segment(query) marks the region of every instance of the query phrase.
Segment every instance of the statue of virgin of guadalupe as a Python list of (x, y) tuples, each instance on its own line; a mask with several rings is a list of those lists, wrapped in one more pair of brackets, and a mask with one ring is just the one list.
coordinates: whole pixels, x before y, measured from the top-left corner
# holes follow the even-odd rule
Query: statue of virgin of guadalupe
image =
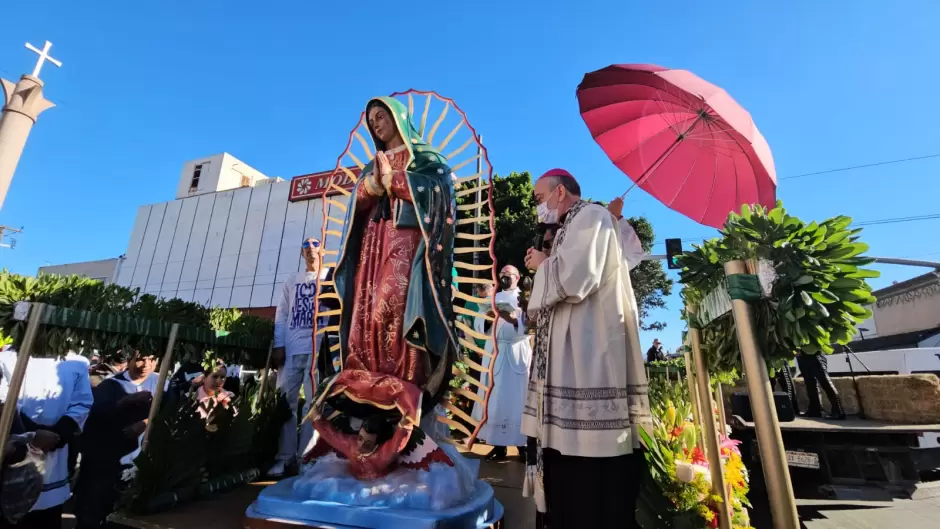
[(447, 389), (457, 351), (451, 295), (455, 206), (451, 170), (444, 156), (422, 140), (403, 104), (390, 96), (371, 99), (366, 108), (367, 125), (377, 151), (374, 159), (364, 168), (352, 194), (345, 223), (346, 231), (333, 276), (341, 305), (339, 332), (343, 370), (322, 383), (310, 414), (320, 439), (305, 460), (317, 457), (330, 450), (349, 460), (353, 476), (372, 479), (387, 473), (423, 434), (417, 427), (424, 412), (432, 410)]

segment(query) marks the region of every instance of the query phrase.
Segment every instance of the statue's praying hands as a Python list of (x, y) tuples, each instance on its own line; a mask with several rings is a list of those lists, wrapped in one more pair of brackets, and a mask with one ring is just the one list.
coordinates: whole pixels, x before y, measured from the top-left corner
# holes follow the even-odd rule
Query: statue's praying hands
[(382, 188), (390, 193), (392, 173), (391, 165), (384, 151), (377, 151), (375, 159), (375, 178)]

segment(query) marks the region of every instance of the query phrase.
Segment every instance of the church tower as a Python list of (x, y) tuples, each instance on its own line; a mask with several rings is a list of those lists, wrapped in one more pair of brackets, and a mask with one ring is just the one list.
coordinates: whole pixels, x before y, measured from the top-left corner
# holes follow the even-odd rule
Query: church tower
[(48, 40), (41, 51), (27, 42), (26, 47), (40, 55), (31, 75), (25, 75), (15, 84), (5, 79), (0, 79), (3, 91), (3, 100), (2, 117), (0, 117), (0, 209), (3, 204), (17, 165), (26, 143), (32, 127), (41, 113), (55, 105), (43, 97), (43, 82), (38, 78), (42, 67), (47, 60), (57, 67), (61, 67), (62, 63), (52, 58), (48, 53), (52, 45)]

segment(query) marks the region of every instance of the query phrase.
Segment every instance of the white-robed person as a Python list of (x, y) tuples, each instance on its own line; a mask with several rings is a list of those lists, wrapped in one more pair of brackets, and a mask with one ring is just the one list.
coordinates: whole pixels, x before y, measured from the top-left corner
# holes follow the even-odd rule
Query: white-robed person
[[(487, 420), (479, 434), (480, 439), (495, 448), (486, 456), (488, 460), (501, 461), (507, 457), (507, 447), (512, 446), (518, 447), (522, 456), (527, 439), (521, 432), (522, 413), (525, 401), (532, 350), (526, 330), (524, 313), (519, 304), (520, 291), (518, 287), (520, 276), (519, 270), (510, 264), (502, 268), (499, 277), (500, 290), (495, 296), (495, 309), (490, 312), (496, 319), (495, 342), (492, 338), (487, 340), (484, 350), (493, 355), (495, 343), (497, 355), (494, 363), (490, 357), (483, 357), (482, 366), (487, 369), (492, 362), (494, 381), (487, 407)], [(476, 402), (471, 416), (479, 421), (483, 416), (483, 404)], [(481, 382), (488, 384), (488, 375), (484, 373), (481, 377)]]
[(546, 514), (551, 529), (572, 529), (584, 527), (635, 527), (636, 498), (641, 484), (641, 454), (633, 453), (639, 446), (638, 426), (651, 427), (647, 386), (637, 325), (637, 310), (616, 218), (604, 207), (581, 200), (580, 186), (567, 170), (552, 169), (537, 180), (534, 189), (540, 223), (558, 225), (549, 254), (530, 247), (526, 257), (526, 268), (536, 271), (527, 309), (529, 317), (535, 320), (536, 333), (532, 367), (523, 419), (523, 433), (536, 439), (535, 462), (528, 461), (524, 493), (534, 493), (538, 510)]
[[(33, 442), (34, 447), (44, 452), (43, 486), (42, 492), (30, 511), (17, 525), (34, 529), (60, 529), (62, 525), (63, 504), (72, 496), (69, 478), (69, 442), (81, 431), (93, 405), (93, 396), (89, 376), (89, 360), (71, 352), (63, 358), (30, 357), (17, 403), (26, 430), (31, 431), (43, 430), (53, 432), (53, 436), (43, 436), (43, 443)], [(12, 349), (8, 348), (0, 353), (0, 400), (8, 402), (8, 392), (18, 354)], [(53, 438), (57, 441), (53, 444), (47, 440)]]

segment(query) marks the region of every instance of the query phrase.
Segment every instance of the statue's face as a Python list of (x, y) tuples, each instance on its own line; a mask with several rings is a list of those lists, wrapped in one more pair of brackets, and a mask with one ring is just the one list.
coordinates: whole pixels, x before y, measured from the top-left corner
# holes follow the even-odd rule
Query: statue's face
[(384, 143), (388, 144), (390, 140), (398, 136), (398, 130), (390, 115), (388, 110), (382, 105), (373, 105), (370, 109), (368, 115), (369, 126), (376, 136)]
[(376, 448), (377, 435), (366, 432), (364, 428), (359, 431), (358, 439), (359, 451), (362, 454), (371, 454)]

